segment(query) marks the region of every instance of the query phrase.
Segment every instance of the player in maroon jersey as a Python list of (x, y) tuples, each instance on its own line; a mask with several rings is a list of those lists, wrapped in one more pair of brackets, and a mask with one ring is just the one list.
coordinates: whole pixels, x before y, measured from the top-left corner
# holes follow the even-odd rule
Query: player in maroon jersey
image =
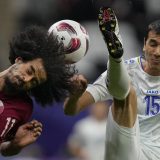
[(71, 84), (70, 79), (75, 72), (74, 67), (65, 64), (64, 55), (61, 51), (62, 46), (57, 40), (57, 38), (49, 35), (47, 30), (36, 26), (31, 26), (24, 31), (19, 33), (14, 37), (10, 43), (10, 53), (9, 58), (12, 65), (7, 69), (0, 73), (0, 151), (2, 155), (7, 156), (11, 156), (19, 153), (22, 148), (34, 142), (40, 135), (42, 131), (42, 124), (35, 120), (28, 122), (32, 113), (32, 99), (29, 97), (32, 97), (43, 106), (53, 103), (55, 101), (59, 101), (63, 98), (70, 92), (72, 91), (72, 82)]

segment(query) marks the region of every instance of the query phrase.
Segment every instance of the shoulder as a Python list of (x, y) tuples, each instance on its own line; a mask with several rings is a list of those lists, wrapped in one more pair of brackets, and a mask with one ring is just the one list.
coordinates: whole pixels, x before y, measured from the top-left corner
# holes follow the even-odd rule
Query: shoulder
[(127, 66), (134, 66), (140, 63), (140, 57), (138, 56), (139, 57), (134, 57), (124, 61)]
[(5, 114), (7, 116), (11, 116), (17, 119), (21, 120), (25, 122), (28, 121), (31, 115), (33, 110), (33, 106), (31, 98), (27, 95), (12, 96), (8, 96), (4, 95), (6, 96), (2, 95), (4, 96), (0, 96), (0, 99), (4, 106), (4, 111), (3, 115)]
[(137, 57), (135, 57), (124, 61), (127, 68), (129, 70), (141, 67), (141, 57), (139, 56)]
[[(7, 141), (13, 138), (14, 135), (19, 126), (28, 121), (32, 113), (32, 106), (31, 99), (28, 97), (24, 97), (10, 96), (4, 95), (1, 91), (0, 94), (0, 131), (0, 143), (3, 141)], [(3, 111), (2, 109), (3, 107)]]
[(9, 99), (12, 105), (15, 105), (12, 107), (14, 107), (19, 110), (28, 110), (32, 109), (33, 105), (32, 104), (32, 99), (27, 95), (18, 95), (20, 96), (12, 97)]

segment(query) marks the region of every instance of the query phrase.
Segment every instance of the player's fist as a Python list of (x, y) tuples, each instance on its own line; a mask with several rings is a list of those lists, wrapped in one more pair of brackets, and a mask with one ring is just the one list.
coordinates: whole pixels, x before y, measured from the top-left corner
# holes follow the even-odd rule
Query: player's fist
[(73, 90), (71, 94), (72, 95), (76, 97), (77, 97), (81, 96), (86, 89), (87, 88), (87, 84), (88, 84), (87, 80), (83, 75), (79, 74), (75, 75), (74, 75), (71, 80), (71, 81), (73, 84)]

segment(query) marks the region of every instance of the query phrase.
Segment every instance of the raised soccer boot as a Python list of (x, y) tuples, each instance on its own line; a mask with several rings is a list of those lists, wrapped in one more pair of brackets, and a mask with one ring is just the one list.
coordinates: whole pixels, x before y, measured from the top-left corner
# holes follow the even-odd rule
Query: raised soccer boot
[(116, 59), (121, 58), (123, 54), (123, 50), (122, 41), (119, 31), (118, 22), (116, 16), (114, 12), (111, 8), (101, 7), (99, 11), (98, 19), (99, 25), (100, 30), (102, 34), (108, 49), (110, 56)]

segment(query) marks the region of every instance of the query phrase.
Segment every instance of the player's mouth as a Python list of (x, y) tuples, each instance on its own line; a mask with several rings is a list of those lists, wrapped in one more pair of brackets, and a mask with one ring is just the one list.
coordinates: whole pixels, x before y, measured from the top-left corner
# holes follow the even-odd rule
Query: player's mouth
[(150, 61), (151, 66), (156, 66), (154, 67), (160, 66), (160, 60), (159, 62), (157, 61)]

